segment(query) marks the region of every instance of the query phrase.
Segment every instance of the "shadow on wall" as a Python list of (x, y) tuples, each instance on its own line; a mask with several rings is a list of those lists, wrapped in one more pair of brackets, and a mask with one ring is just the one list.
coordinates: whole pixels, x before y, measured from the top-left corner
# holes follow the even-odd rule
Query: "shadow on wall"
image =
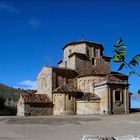
[(4, 107), (0, 109), (0, 116), (16, 116), (17, 109), (16, 108)]

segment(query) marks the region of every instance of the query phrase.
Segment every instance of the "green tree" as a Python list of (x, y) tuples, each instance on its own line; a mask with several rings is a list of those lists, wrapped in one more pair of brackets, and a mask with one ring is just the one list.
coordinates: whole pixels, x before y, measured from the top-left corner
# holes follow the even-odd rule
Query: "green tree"
[[(140, 76), (140, 73), (136, 70), (134, 69), (139, 65), (140, 59), (140, 54), (138, 54), (134, 56), (128, 60), (125, 59), (128, 58), (127, 55), (126, 51), (127, 47), (123, 44), (123, 40), (121, 39), (119, 39), (114, 46), (113, 55), (113, 62), (120, 63), (120, 65), (118, 69), (118, 70), (122, 70), (123, 68), (127, 68), (127, 69), (129, 73), (129, 75), (136, 74), (134, 75)], [(140, 90), (138, 90), (139, 95), (140, 94)]]

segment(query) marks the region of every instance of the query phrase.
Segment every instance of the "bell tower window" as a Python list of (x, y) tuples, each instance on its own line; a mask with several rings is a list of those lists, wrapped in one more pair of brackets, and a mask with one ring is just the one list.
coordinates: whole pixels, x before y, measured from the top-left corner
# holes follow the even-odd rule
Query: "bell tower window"
[(90, 49), (86, 48), (86, 55), (89, 56), (89, 50)]
[(96, 56), (96, 49), (94, 47), (93, 52), (95, 58)]

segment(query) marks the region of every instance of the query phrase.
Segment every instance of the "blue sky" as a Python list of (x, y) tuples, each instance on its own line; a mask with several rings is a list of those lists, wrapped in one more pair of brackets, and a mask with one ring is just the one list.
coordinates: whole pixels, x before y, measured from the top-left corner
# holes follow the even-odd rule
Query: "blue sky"
[[(134, 54), (136, 54), (140, 51), (139, 47), (140, 33), (140, 0), (28, 0), (30, 1), (24, 0), (0, 0), (0, 70), (0, 82), (8, 85), (16, 87), (33, 88), (35, 85), (36, 78), (41, 69), (43, 65), (56, 66), (58, 61), (62, 58), (62, 52), (61, 48), (67, 43), (73, 41), (78, 41), (83, 39), (102, 43), (104, 46), (105, 50), (104, 54), (112, 56), (113, 46), (118, 39), (122, 37), (124, 41), (128, 48), (127, 52), (130, 59)], [(135, 107), (140, 107), (140, 97), (136, 93), (137, 89), (139, 88), (140, 78), (133, 76), (129, 78), (130, 85), (130, 91), (134, 93), (133, 97), (132, 106)], [(117, 70), (117, 65), (112, 63), (112, 70)], [(127, 74), (127, 71), (122, 71)]]

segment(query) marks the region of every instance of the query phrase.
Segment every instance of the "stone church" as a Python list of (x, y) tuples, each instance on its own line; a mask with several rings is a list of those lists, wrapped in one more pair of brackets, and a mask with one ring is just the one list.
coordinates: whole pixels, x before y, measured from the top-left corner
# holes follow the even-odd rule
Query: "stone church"
[[(17, 115), (21, 116), (27, 113), (31, 115), (42, 115), (35, 113), (31, 114), (31, 110), (40, 110), (45, 108), (46, 112), (45, 115), (63, 115), (86, 114), (125, 114), (129, 113), (130, 109), (130, 96), (128, 92), (128, 86), (129, 88), (128, 80), (128, 76), (117, 72), (112, 72), (110, 67), (110, 63), (111, 57), (103, 55), (104, 48), (102, 44), (86, 41), (76, 41), (78, 42), (73, 42), (66, 44), (63, 48), (63, 59), (58, 62), (58, 67), (54, 67), (44, 66), (38, 76), (37, 81), (37, 93), (29, 97), (29, 95), (21, 95), (19, 102), (17, 106), (17, 111), (18, 109)], [(46, 102), (43, 102), (43, 98), (47, 98)], [(27, 102), (24, 101), (28, 98), (29, 101)], [(26, 107), (28, 104), (28, 110)], [(40, 101), (38, 104), (38, 100)], [(34, 97), (36, 100), (35, 102)], [(29, 99), (32, 98), (32, 100)]]

